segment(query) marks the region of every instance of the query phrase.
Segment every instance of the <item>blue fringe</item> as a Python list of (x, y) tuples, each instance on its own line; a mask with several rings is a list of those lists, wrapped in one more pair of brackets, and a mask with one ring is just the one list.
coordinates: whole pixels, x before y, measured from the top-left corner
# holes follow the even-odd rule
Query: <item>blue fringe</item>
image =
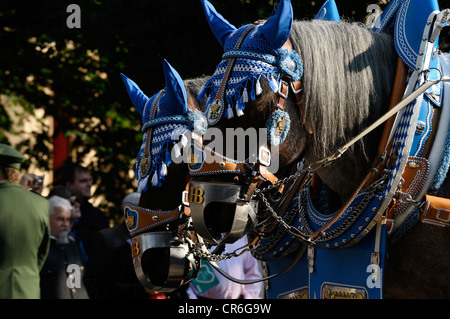
[(450, 124), (449, 124), (447, 136), (444, 149), (443, 156), (440, 162), (436, 175), (435, 175), (431, 186), (430, 187), (430, 193), (435, 194), (438, 192), (443, 183), (447, 176), (448, 171), (450, 166)]

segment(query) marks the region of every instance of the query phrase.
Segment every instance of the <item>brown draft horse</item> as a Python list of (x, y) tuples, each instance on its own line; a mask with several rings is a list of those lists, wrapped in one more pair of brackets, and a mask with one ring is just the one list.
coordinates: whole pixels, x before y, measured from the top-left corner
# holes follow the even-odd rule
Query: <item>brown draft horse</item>
[[(287, 17), (278, 7), (275, 15), (249, 32), (247, 38), (239, 38), (249, 26), (237, 29), (216, 12), (206, 0), (202, 2), (214, 33), (227, 54), (206, 86), (203, 94), (209, 98), (206, 108), (206, 115), (211, 125), (224, 131), (228, 128), (265, 128), (272, 113), (280, 108), (289, 115), (290, 129), (279, 146), (279, 170), (274, 174), (280, 179), (288, 176), (293, 166), (303, 158), (308, 165), (322, 159), (357, 135), (387, 111), (393, 90), (398, 60), (391, 34), (371, 32), (361, 25), (343, 22), (337, 23), (325, 21), (293, 21), (289, 12)], [(418, 222), (399, 238), (388, 246), (384, 283), (384, 298), (450, 298), (450, 267), (450, 233), (448, 229)], [(377, 157), (382, 127), (360, 140), (329, 165), (316, 170), (317, 175), (331, 190), (334, 195), (329, 197), (327, 204), (330, 214), (347, 201), (366, 175)], [(273, 50), (286, 46), (286, 41), (301, 59), (302, 69), (296, 68), (294, 55), (287, 63), (285, 74), (297, 76), (301, 72), (301, 98), (296, 98), (292, 90), (286, 98), (280, 96), (281, 87), (272, 83), (274, 79), (279, 80), (266, 64), (268, 58), (264, 54), (274, 55)], [(450, 198), (448, 177), (440, 189), (439, 196)], [(230, 179), (224, 174), (211, 176), (210, 180)], [(244, 90), (256, 92), (251, 98), (244, 98)], [(246, 51), (257, 46), (251, 59)], [(243, 78), (247, 78), (240, 87), (234, 84)], [(279, 6), (288, 6), (289, 1), (281, 1)], [(266, 59), (255, 63), (255, 56)], [(318, 196), (312, 199), (319, 206)], [(217, 122), (217, 112), (222, 116)]]
[[(149, 99), (133, 81), (122, 75), (132, 102), (142, 117), (144, 137), (136, 169), (136, 176), (139, 181), (140, 200), (137, 206), (130, 203), (125, 203), (124, 215), (132, 238), (132, 254), (136, 273), (144, 287), (150, 290), (169, 293), (196, 276), (199, 270), (199, 260), (185, 257), (188, 251), (186, 247), (188, 238), (195, 237), (189, 235), (189, 213), (182, 200), (182, 194), (186, 189), (189, 176), (186, 161), (174, 164), (173, 159), (182, 154), (172, 156), (178, 137), (198, 126), (198, 118), (189, 116), (201, 114), (202, 106), (197, 99), (197, 94), (207, 79), (199, 78), (182, 81), (179, 74), (164, 60), (164, 72), (166, 80), (166, 88)], [(173, 134), (178, 130), (177, 137)]]

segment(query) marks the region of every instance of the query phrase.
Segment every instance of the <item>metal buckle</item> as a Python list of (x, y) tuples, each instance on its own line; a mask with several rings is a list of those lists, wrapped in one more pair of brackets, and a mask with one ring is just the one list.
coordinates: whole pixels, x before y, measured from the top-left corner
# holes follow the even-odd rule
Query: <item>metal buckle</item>
[(185, 191), (182, 192), (182, 198), (181, 200), (183, 205), (185, 206), (189, 206), (189, 195), (188, 197), (189, 192), (185, 190)]
[[(450, 211), (448, 210), (440, 208), (436, 213), (436, 219), (443, 222), (447, 223), (450, 222)], [(447, 214), (447, 218), (441, 218), (442, 213), (443, 213)]]
[(280, 78), (278, 89), (278, 93), (282, 98), (287, 99), (289, 91), (288, 89), (286, 92), (286, 94), (282, 93), (282, 90), (281, 89), (283, 84), (287, 86), (288, 88), (288, 84), (285, 80), (281, 79)]
[(258, 155), (258, 159), (261, 164), (267, 167), (269, 167), (271, 162), (271, 153), (269, 149), (263, 146), (262, 145), (259, 149)]

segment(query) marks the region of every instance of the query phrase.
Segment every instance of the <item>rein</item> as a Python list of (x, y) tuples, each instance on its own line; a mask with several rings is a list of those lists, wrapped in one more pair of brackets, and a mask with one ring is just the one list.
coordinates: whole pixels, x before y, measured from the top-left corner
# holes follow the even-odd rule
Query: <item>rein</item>
[(314, 162), (309, 165), (309, 171), (312, 172), (316, 171), (321, 168), (325, 167), (329, 165), (334, 161), (341, 157), (348, 149), (358, 141), (371, 132), (376, 128), (388, 120), (393, 116), (399, 112), (427, 90), (432, 86), (442, 81), (445, 82), (450, 82), (450, 78), (446, 77), (441, 77), (440, 79), (434, 80), (430, 80), (425, 82), (417, 89), (410, 94), (403, 100), (360, 133), (330, 156), (323, 159)]
[[(333, 242), (334, 248), (348, 247), (363, 238), (375, 226), (390, 223), (391, 219), (391, 210), (397, 203), (402, 202), (418, 206), (418, 202), (414, 201), (410, 195), (401, 191), (402, 183), (392, 187), (391, 193), (401, 198), (397, 199), (382, 195), (385, 189), (389, 189), (389, 178), (397, 162), (396, 154), (398, 145), (393, 145), (394, 135), (393, 118), (433, 86), (440, 82), (450, 82), (450, 78), (442, 76), (435, 80), (428, 79), (427, 74), (432, 68), (422, 69), (425, 78), (413, 92), (407, 91), (407, 95), (403, 97), (407, 74), (406, 65), (399, 59), (395, 81), (389, 110), (374, 122), (331, 155), (302, 167), (292, 170), (288, 176), (282, 179), (274, 178), (267, 184), (267, 179), (261, 177), (260, 169), (265, 165), (258, 165), (257, 169), (250, 167), (250, 175), (247, 171), (248, 166), (245, 162), (238, 165), (228, 165), (229, 159), (222, 157), (223, 162), (218, 164), (221, 169), (198, 171), (194, 174), (203, 175), (230, 173), (251, 176), (252, 180), (245, 196), (246, 201), (258, 196), (273, 219), (272, 224), (267, 225), (256, 234), (255, 243), (261, 235), (261, 231), (269, 234), (278, 223), (291, 236), (307, 243), (314, 244), (322, 248), (330, 248), (331, 239), (340, 238), (342, 242)], [(387, 121), (378, 149), (378, 155), (375, 160), (370, 171), (356, 190), (353, 195), (339, 211), (320, 228), (308, 231), (302, 230), (307, 226), (304, 220), (300, 222), (303, 226), (298, 228), (290, 225), (284, 221), (283, 217), (294, 197), (299, 193), (299, 199), (303, 190), (309, 186), (309, 176), (318, 170), (328, 166), (338, 159), (353, 145)], [(278, 101), (275, 110), (283, 110), (290, 90), (294, 94), (302, 119), (302, 124), (307, 134), (307, 149), (313, 132), (312, 127), (306, 119), (303, 108), (300, 81), (294, 81), (288, 77), (281, 77), (277, 93)], [(231, 52), (226, 52), (222, 58), (233, 59), (233, 64), (236, 58), (260, 59), (260, 54), (241, 50), (237, 47)], [(281, 196), (278, 207), (274, 207), (269, 201), (265, 194), (274, 189), (278, 189)], [(223, 93), (228, 81), (231, 69), (229, 66), (221, 83), (219, 92)], [(443, 212), (432, 212), (442, 218)], [(347, 217), (347, 208), (354, 211)], [(291, 48), (289, 40), (283, 47)], [(285, 187), (288, 182), (292, 183), (289, 189)], [(266, 59), (262, 62), (270, 63), (270, 59)], [(391, 156), (386, 156), (391, 148)], [(300, 202), (299, 205), (300, 215), (302, 215)], [(357, 219), (359, 225), (353, 225)], [(243, 43), (241, 38), (237, 44)], [(229, 171), (228, 166), (234, 168)], [(391, 230), (393, 225), (388, 225)]]

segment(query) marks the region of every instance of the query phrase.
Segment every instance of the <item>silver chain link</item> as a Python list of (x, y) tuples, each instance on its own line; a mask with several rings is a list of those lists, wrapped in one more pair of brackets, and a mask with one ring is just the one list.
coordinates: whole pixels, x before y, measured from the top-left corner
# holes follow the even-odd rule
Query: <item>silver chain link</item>
[(215, 262), (223, 260), (226, 260), (237, 256), (236, 251), (234, 251), (230, 253), (221, 254), (217, 254), (209, 253), (206, 249), (202, 249), (203, 246), (206, 246), (205, 243), (197, 243), (193, 245), (189, 251), (196, 257), (199, 257), (200, 259)]
[[(286, 184), (298, 178), (303, 174), (307, 172), (313, 172), (325, 166), (329, 165), (332, 160), (325, 162), (325, 161), (318, 165), (304, 167), (304, 163), (300, 162), (297, 164), (298, 168), (295, 173), (277, 181), (261, 189), (255, 189), (252, 196), (259, 197), (266, 208), (270, 213), (272, 218), (278, 223), (292, 236), (305, 240), (309, 240), (296, 228), (291, 226), (284, 221), (283, 218), (276, 213), (270, 204), (264, 193), (271, 191), (273, 189)], [(205, 260), (216, 262), (218, 261), (225, 260), (238, 256), (236, 252), (239, 248), (231, 253), (221, 254), (214, 254), (209, 252), (205, 249), (202, 249), (205, 243), (197, 243), (189, 246), (189, 252), (195, 256)]]

